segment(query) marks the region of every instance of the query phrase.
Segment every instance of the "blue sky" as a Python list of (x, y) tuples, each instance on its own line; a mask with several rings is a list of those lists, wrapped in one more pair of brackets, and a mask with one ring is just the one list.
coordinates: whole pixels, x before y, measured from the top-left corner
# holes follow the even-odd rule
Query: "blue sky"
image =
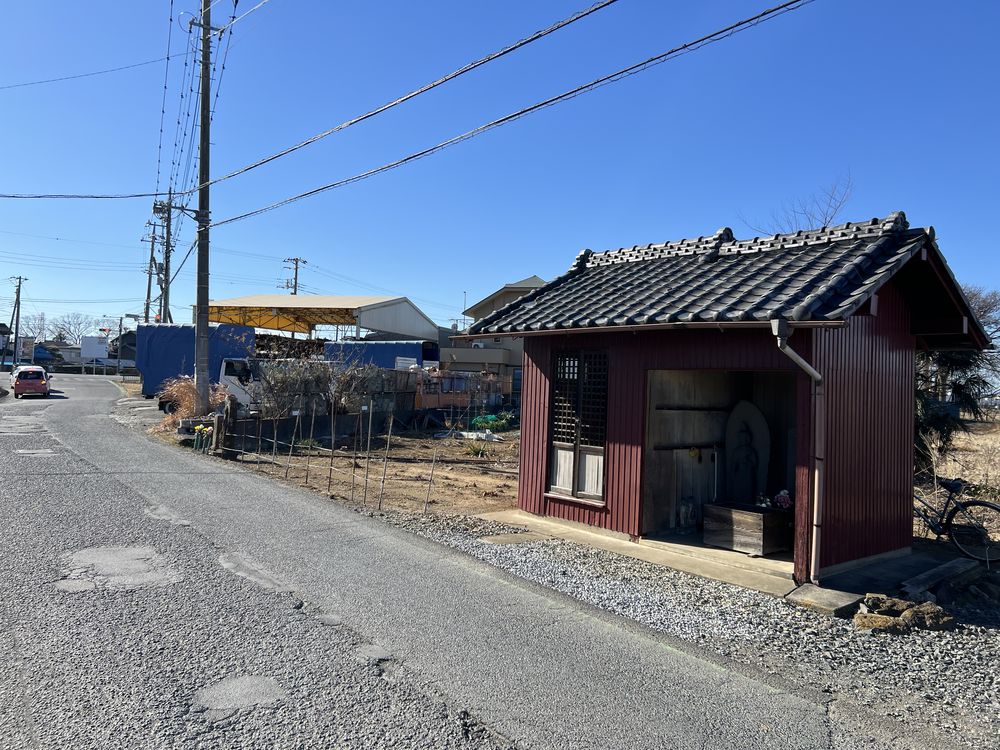
[[(941, 247), (960, 281), (1000, 288), (1000, 265), (991, 229), (1000, 196), (1000, 151), (997, 146), (1000, 2), (818, 0), (773, 21), (383, 175), (212, 231), (213, 298), (274, 292), (288, 255), (308, 259), (301, 278), (308, 291), (334, 294), (401, 293), (444, 325), (497, 286), (534, 274), (550, 278), (566, 270), (577, 252), (709, 234), (726, 225), (748, 237), (777, 210), (849, 175), (855, 187), (841, 220), (861, 220), (903, 209), (913, 225), (935, 225)], [(330, 0), (272, 0), (234, 26), (213, 127), (212, 172), (220, 175), (355, 116), (584, 8), (591, 0), (535, 2), (334, 2)], [(534, 102), (727, 25), (767, 7), (765, 2), (620, 0), (613, 6), (394, 110), (213, 189), (212, 218), (222, 219), (394, 160)], [(0, 192), (118, 193), (151, 191), (156, 181), (164, 64), (158, 63), (107, 75), (0, 91)], [(24, 313), (115, 315), (141, 311), (148, 246), (140, 243), (151, 200), (119, 201), (0, 200), (0, 320), (8, 320), (13, 293), (6, 276), (26, 275)], [(162, 57), (167, 49), (169, 1), (68, 3), (41, 0), (8, 5), (0, 35), (0, 86), (115, 67)], [(170, 169), (183, 68), (181, 55), (170, 61), (160, 183)], [(171, 291), (175, 320), (188, 320), (194, 291), (193, 256)], [(172, 50), (183, 53), (197, 0), (175, 0)], [(188, 219), (177, 243), (179, 261), (195, 235)], [(212, 10), (217, 24), (231, 15), (231, 0), (220, 0)], [(239, 14), (257, 4), (241, 0)]]

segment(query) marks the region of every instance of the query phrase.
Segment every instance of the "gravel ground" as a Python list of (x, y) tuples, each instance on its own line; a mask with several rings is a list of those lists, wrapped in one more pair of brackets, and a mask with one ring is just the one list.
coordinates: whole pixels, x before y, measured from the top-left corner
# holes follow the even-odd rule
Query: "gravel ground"
[(763, 594), (565, 541), (552, 539), (511, 545), (495, 545), (479, 541), (479, 537), (521, 531), (514, 527), (473, 518), (385, 513), (387, 521), (448, 546), (456, 548), (507, 571), (727, 657), (804, 684), (820, 685), (824, 691), (871, 707), (877, 714), (942, 729), (957, 741), (977, 748), (997, 748), (1000, 738), (1000, 607), (952, 609), (962, 624), (953, 632), (916, 632), (900, 637), (857, 632), (849, 621), (826, 617)]

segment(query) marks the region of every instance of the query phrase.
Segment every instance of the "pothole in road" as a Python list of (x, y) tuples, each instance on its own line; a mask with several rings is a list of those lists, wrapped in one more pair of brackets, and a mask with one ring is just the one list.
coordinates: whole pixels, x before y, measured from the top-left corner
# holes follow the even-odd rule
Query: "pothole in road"
[(168, 565), (165, 559), (149, 547), (91, 547), (76, 552), (66, 556), (69, 572), (55, 584), (57, 589), (68, 592), (90, 591), (100, 585), (115, 589), (127, 590), (148, 587), (161, 587), (180, 582), (183, 577)]
[(251, 560), (236, 553), (224, 553), (219, 558), (219, 563), (227, 570), (249, 580), (266, 589), (279, 593), (293, 592), (293, 588), (284, 583), (271, 573)]
[(177, 514), (167, 506), (161, 505), (155, 505), (153, 506), (148, 506), (143, 510), (147, 515), (155, 519), (166, 521), (174, 525), (185, 526), (190, 526), (190, 522)]
[(95, 581), (75, 579), (63, 579), (55, 582), (55, 587), (61, 591), (71, 593), (75, 593), (92, 590), (97, 587)]
[(223, 721), (239, 709), (247, 709), (259, 706), (272, 706), (287, 699), (288, 693), (273, 678), (260, 676), (247, 675), (224, 679), (196, 692), (192, 702), (192, 710), (205, 712), (204, 719), (211, 722)]

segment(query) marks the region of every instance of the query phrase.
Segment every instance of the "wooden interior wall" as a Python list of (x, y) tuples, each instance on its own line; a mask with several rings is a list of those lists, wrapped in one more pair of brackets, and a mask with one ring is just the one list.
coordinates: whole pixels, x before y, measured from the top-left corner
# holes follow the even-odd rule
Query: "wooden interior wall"
[(847, 329), (816, 331), (814, 366), (823, 374), (826, 406), (826, 470), (820, 568), (906, 547), (912, 542), (913, 415), (915, 366), (914, 355), (915, 341), (910, 332), (910, 313), (900, 294), (891, 282), (878, 291), (877, 314), (853, 316)]
[(701, 521), (701, 505), (713, 500), (716, 493), (723, 489), (725, 473), (722, 469), (724, 458), (723, 446), (728, 415), (737, 398), (733, 375), (725, 372), (650, 370), (647, 374), (646, 426), (642, 468), (643, 474), (642, 533), (647, 534), (678, 527), (692, 527)]

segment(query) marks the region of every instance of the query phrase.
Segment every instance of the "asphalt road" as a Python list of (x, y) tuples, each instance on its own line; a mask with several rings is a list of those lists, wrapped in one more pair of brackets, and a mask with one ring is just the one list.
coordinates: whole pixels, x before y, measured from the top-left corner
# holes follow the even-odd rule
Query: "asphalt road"
[(646, 630), (326, 500), (207, 458), (177, 450), (120, 425), (108, 416), (121, 392), (103, 377), (57, 376), (58, 393), (48, 400), (0, 400), (0, 748), (213, 747), (394, 747), (655, 748), (859, 748), (927, 746), (860, 708), (707, 656)]

